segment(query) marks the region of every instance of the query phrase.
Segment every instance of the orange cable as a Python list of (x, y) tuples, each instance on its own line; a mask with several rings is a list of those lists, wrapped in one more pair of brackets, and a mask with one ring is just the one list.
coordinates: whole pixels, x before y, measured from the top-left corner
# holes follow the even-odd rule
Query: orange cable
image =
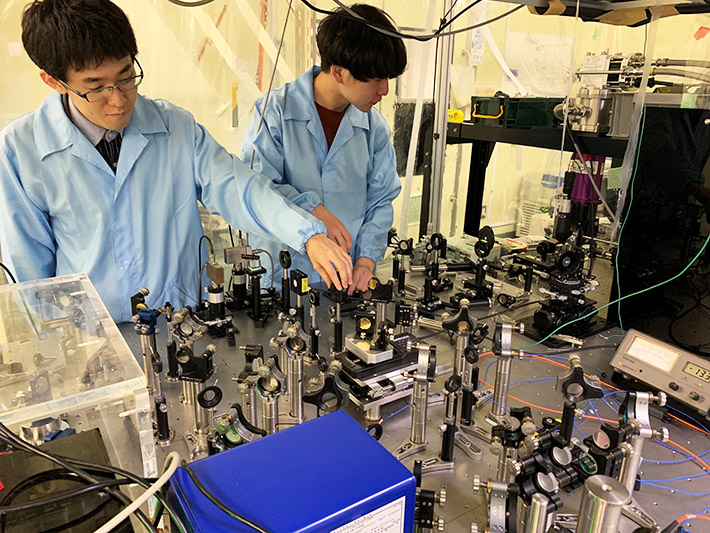
[[(540, 406), (526, 401), (509, 394), (508, 393), (508, 397), (519, 402), (534, 408), (553, 413), (558, 414), (562, 414), (562, 411), (552, 409)], [(607, 422), (613, 423), (617, 423), (617, 421), (603, 418), (591, 415), (583, 415), (583, 418), (587, 418)], [(478, 380), (483, 384), (492, 389), (494, 388), (489, 384), (481, 379)]]
[[(669, 417), (679, 422), (684, 425), (710, 437), (710, 433), (672, 414), (667, 413)], [(544, 361), (551, 364), (565, 368), (569, 368), (567, 366), (555, 361), (548, 359), (543, 356), (530, 354), (530, 356)], [(614, 390), (621, 390), (611, 385), (606, 383), (602, 381), (601, 384)], [(486, 355), (487, 355), (493, 352), (487, 352)], [(586, 373), (585, 376), (589, 376)]]
[(681, 445), (669, 439), (667, 442), (672, 445), (691, 456), (703, 466), (707, 469), (707, 473), (710, 473), (710, 466), (702, 459), (689, 450), (685, 448)]
[(681, 524), (687, 520), (697, 518), (706, 520), (710, 521), (710, 517), (705, 516), (703, 515), (689, 514), (676, 520), (677, 523)]

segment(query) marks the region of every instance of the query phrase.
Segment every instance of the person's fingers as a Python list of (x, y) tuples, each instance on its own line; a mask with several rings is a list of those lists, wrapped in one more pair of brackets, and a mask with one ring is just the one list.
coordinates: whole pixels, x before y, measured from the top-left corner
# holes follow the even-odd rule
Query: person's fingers
[(349, 253), (351, 251), (352, 245), (352, 240), (351, 236), (344, 226), (343, 227), (343, 231), (345, 236), (346, 242), (346, 251)]
[(324, 280), (329, 279), (328, 287), (331, 284), (335, 286), (337, 290), (343, 290), (342, 277), (339, 279), (334, 268), (332, 264), (329, 263), (323, 266), (324, 273), (320, 273)]
[(343, 224), (338, 221), (337, 228), (337, 232), (339, 236), (339, 242), (346, 252), (350, 252), (352, 245), (352, 239), (349, 233)]
[(355, 269), (353, 275), (353, 281), (349, 286), (348, 295), (352, 295), (355, 290), (360, 290), (359, 287), (359, 283), (358, 276), (359, 278), (359, 273), (358, 269)]
[(343, 225), (338, 221), (333, 228), (333, 233), (336, 238), (336, 242), (348, 253), (351, 245), (350, 238), (349, 234)]
[(347, 243), (347, 241), (344, 235), (343, 235), (341, 231), (340, 233), (336, 233), (336, 235), (335, 242), (340, 246), (343, 251), (348, 252), (349, 252), (349, 247)]
[(314, 268), (326, 284), (327, 288), (334, 284), (340, 291), (340, 287), (337, 286), (338, 284), (337, 278), (333, 279), (329, 276), (324, 269), (319, 266)]
[(346, 253), (341, 250), (338, 251), (342, 254), (342, 264), (341, 266), (342, 270), (339, 270), (341, 276), (341, 280), (347, 285), (351, 284), (353, 280), (353, 267), (352, 260), (349, 254)]
[(357, 277), (356, 285), (356, 289), (362, 292), (366, 291), (368, 288), (368, 282), (370, 278), (367, 274), (368, 273), (363, 272), (362, 275), (358, 276)]

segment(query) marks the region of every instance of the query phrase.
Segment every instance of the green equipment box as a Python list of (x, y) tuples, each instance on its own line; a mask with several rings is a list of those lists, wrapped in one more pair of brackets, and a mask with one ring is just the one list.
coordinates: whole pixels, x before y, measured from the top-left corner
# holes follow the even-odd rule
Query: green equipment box
[(555, 127), (561, 123), (553, 114), (555, 106), (563, 102), (563, 98), (543, 98), (539, 97), (521, 98), (513, 98), (506, 96), (495, 96), (491, 97), (473, 96), (471, 100), (471, 121), (476, 125), (510, 128)]

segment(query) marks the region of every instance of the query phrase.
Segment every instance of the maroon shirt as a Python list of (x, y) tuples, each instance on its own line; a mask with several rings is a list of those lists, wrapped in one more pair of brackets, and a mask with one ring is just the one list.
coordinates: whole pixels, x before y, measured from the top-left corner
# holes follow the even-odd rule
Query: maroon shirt
[(338, 129), (346, 110), (339, 112), (330, 110), (314, 102), (320, 118), (324, 131), (328, 146), (330, 148), (337, 133)]

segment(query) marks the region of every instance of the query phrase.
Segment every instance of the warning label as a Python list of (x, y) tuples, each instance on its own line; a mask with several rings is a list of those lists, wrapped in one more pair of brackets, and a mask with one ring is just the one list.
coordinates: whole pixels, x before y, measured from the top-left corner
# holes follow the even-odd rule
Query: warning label
[(404, 496), (351, 522), (332, 531), (331, 533), (403, 533), (404, 528), (405, 498)]

